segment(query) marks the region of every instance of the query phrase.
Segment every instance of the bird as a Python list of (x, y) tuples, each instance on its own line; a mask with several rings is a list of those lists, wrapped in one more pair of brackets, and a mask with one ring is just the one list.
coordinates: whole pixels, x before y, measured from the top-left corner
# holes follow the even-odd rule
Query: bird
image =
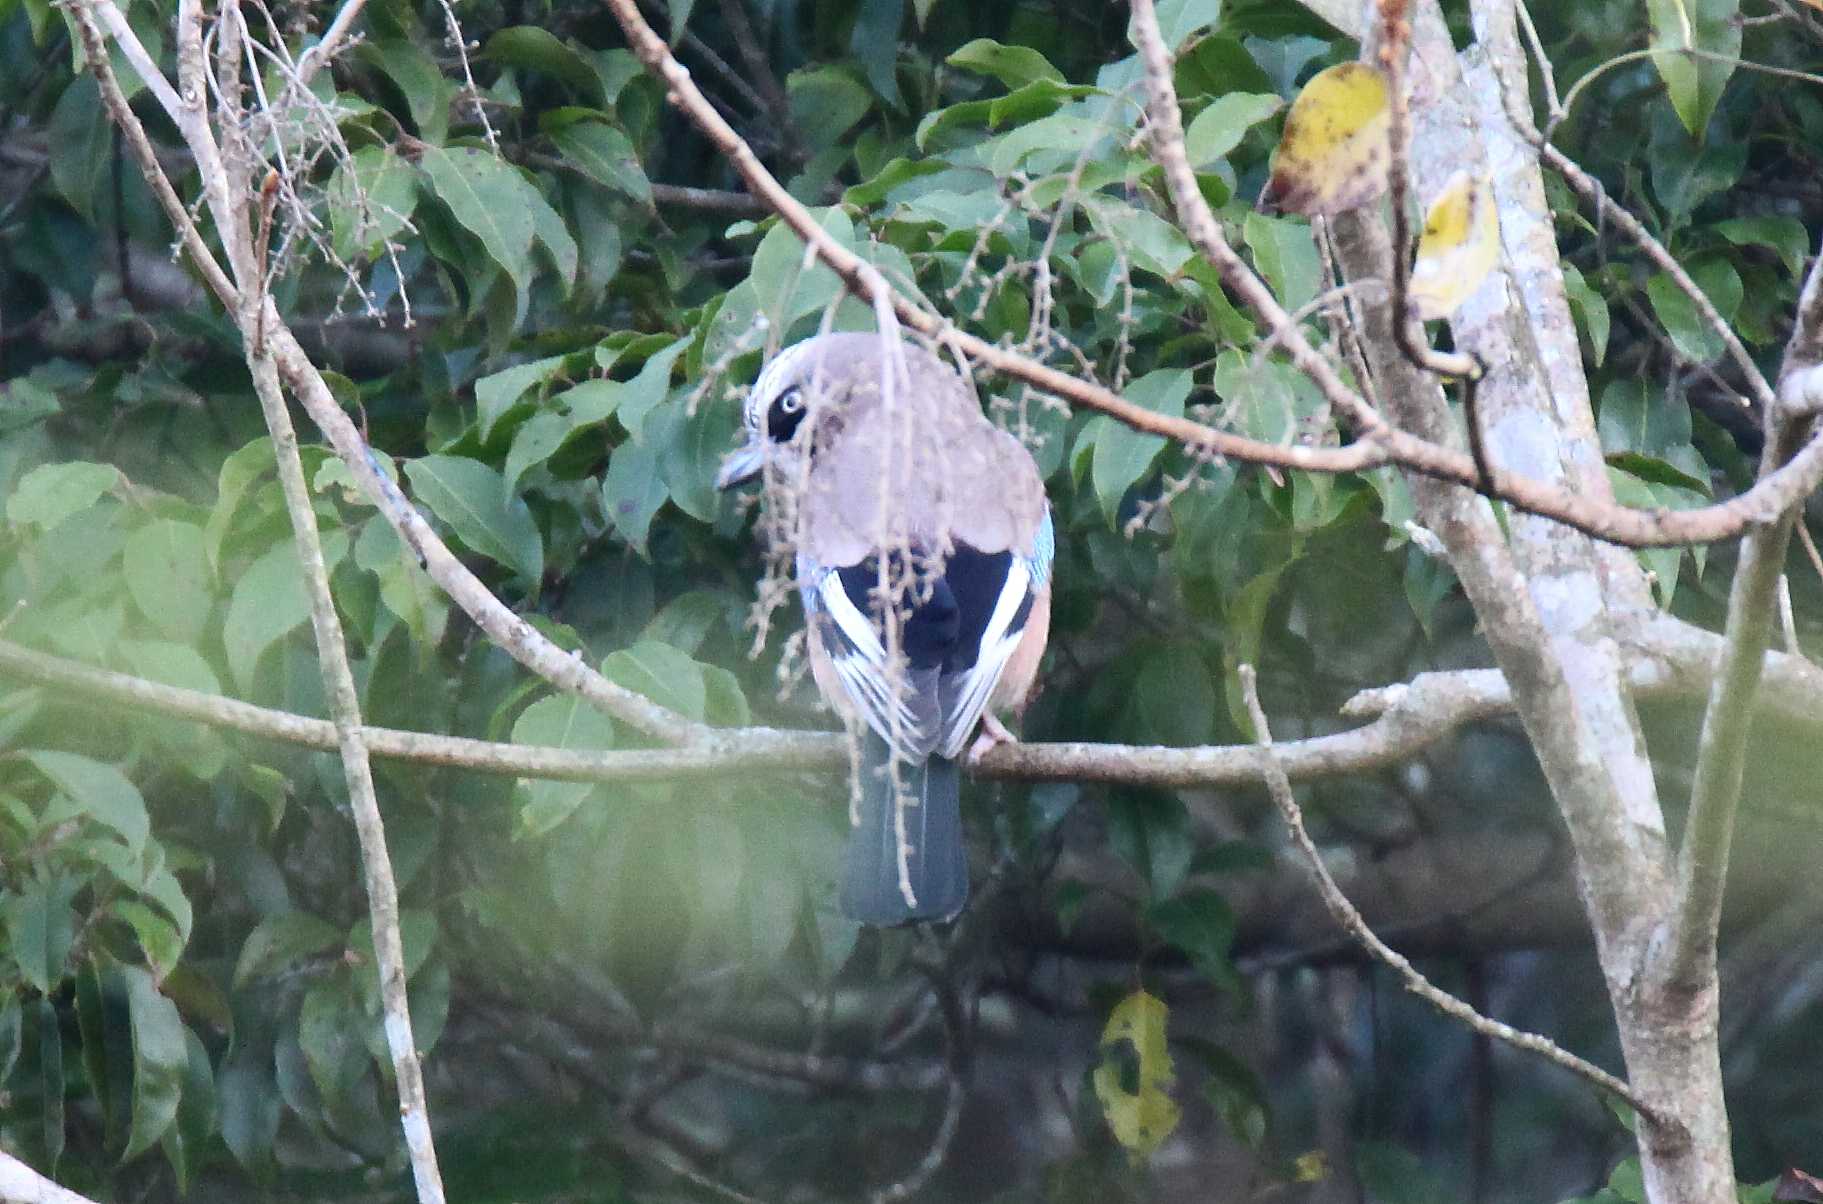
[(783, 348), (764, 365), (743, 406), (744, 444), (726, 457), (716, 480), (722, 490), (759, 477), (766, 480), (764, 529), (791, 548), (807, 631), (807, 658), (818, 690), (855, 736), (859, 751), (839, 895), (841, 911), (863, 924), (882, 927), (954, 919), (968, 901), (969, 879), (960, 813), (958, 763), (978, 726), (984, 729), (968, 755), (1012, 738), (993, 709), (1021, 710), (1035, 680), (1049, 631), (1054, 529), (1040, 471), (1025, 445), (984, 416), (969, 382), (930, 350), (893, 333), (822, 333)]

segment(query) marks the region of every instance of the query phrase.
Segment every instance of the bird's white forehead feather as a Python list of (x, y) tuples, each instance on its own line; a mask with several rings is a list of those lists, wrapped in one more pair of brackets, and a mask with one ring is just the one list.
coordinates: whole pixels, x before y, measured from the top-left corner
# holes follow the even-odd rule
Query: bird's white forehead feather
[(801, 365), (813, 350), (820, 338), (814, 337), (795, 344), (781, 351), (766, 364), (750, 390), (745, 407), (744, 420), (749, 427), (757, 429), (762, 426), (765, 413), (771, 402), (797, 374)]

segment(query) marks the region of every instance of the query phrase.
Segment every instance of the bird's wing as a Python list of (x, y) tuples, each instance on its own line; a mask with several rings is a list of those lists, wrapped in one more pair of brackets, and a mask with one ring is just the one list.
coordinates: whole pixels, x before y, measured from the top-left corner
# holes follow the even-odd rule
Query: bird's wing
[(813, 570), (807, 575), (800, 564), (800, 582), (809, 623), (851, 708), (902, 757), (921, 761), (934, 747), (939, 724), (938, 670), (903, 667), (896, 675), (889, 669), (888, 658), (876, 626), (851, 597), (839, 572), (832, 569)]
[(1005, 558), (1006, 572), (971, 662), (958, 671), (945, 673), (941, 679), (942, 729), (937, 748), (944, 757), (956, 758), (971, 736), (1021, 638), (1038, 587), (1026, 558), (1014, 556)]

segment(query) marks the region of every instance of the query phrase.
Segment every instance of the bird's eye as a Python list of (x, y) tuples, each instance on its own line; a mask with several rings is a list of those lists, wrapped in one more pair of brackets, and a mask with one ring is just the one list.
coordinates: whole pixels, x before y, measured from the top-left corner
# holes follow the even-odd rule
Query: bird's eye
[(802, 410), (804, 404), (800, 389), (794, 386), (782, 393), (776, 403), (781, 412), (788, 415), (797, 413)]

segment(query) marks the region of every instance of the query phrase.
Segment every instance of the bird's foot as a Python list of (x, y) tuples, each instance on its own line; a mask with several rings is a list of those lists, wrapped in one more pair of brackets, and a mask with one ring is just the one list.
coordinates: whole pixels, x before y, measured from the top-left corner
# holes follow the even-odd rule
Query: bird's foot
[(984, 711), (981, 724), (981, 731), (968, 750), (967, 759), (971, 765), (998, 745), (1016, 743), (1017, 737), (990, 711)]

